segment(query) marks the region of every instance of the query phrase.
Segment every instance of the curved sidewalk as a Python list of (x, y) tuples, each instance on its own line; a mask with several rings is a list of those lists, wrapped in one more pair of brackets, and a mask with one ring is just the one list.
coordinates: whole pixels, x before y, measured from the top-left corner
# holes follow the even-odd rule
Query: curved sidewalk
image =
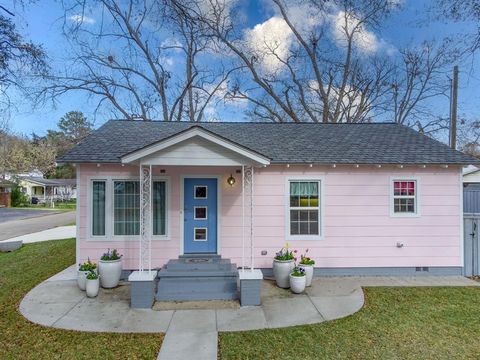
[(156, 310), (130, 309), (129, 304), (129, 283), (123, 283), (117, 288), (112, 290), (100, 289), (99, 297), (91, 299), (86, 297), (85, 292), (77, 288), (75, 266), (72, 266), (41, 283), (29, 292), (21, 302), (19, 310), (26, 318), (35, 323), (56, 328), (85, 331), (122, 332), (165, 332), (176, 312), (188, 314), (194, 325), (196, 313), (209, 312), (215, 314), (215, 329), (219, 331), (241, 331), (292, 326), (322, 322), (347, 316), (361, 309), (364, 300), (362, 290), (357, 281), (346, 278), (327, 278), (315, 279), (312, 287), (307, 289), (306, 294), (296, 295), (287, 290), (276, 288), (271, 281), (264, 281), (262, 292), (262, 305), (257, 307), (219, 306), (222, 308), (205, 310), (199, 309)]

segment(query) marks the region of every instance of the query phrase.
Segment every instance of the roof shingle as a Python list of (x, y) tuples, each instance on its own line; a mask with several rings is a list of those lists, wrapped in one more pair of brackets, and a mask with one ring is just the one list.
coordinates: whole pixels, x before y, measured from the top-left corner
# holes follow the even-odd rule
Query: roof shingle
[(227, 122), (194, 124), (185, 122), (135, 121), (121, 120), (110, 120), (57, 161), (64, 163), (119, 163), (122, 156), (172, 136), (193, 126), (200, 126), (220, 136), (230, 140), (270, 159), (274, 163), (357, 164), (478, 164), (480, 160), (471, 157), (450, 148), (444, 144), (404, 126), (392, 123), (339, 124), (295, 123), (249, 123)]

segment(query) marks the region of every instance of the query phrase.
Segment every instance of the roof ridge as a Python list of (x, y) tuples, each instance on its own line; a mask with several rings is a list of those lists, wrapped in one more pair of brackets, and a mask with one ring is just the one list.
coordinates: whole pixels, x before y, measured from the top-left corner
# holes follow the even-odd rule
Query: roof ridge
[(283, 125), (395, 125), (406, 126), (392, 121), (368, 122), (357, 122), (353, 123), (349, 122), (326, 123), (322, 122), (269, 122), (263, 121), (259, 122), (255, 121), (211, 121), (213, 122), (205, 121), (201, 122), (179, 121), (167, 121), (156, 119), (143, 120), (123, 119), (108, 119), (104, 124), (112, 122), (120, 122), (153, 123), (183, 124), (192, 126), (198, 126), (200, 127), (205, 124), (260, 124)]

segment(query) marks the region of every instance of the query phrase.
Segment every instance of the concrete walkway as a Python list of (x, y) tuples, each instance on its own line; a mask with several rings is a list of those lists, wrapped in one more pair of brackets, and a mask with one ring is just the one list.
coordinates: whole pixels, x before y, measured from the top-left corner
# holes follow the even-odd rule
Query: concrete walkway
[(76, 237), (76, 226), (75, 225), (71, 226), (61, 226), (46, 230), (38, 232), (20, 236), (9, 239), (2, 241), (21, 241), (25, 244), (46, 241), (53, 240), (57, 240)]
[(24, 235), (42, 231), (60, 226), (64, 226), (76, 222), (76, 215), (75, 211), (71, 211), (51, 214), (49, 211), (45, 211), (45, 215), (31, 218), (16, 220), (0, 223), (0, 241), (13, 238)]
[(242, 331), (317, 323), (340, 318), (350, 315), (361, 309), (365, 300), (361, 286), (480, 286), (479, 283), (460, 276), (384, 277), (334, 277), (316, 278), (304, 295), (294, 295), (288, 290), (277, 288), (272, 281), (264, 281), (262, 287), (262, 307), (244, 307), (234, 306), (211, 309), (180, 309), (155, 311), (150, 309), (142, 310), (129, 308), (129, 283), (122, 283), (118, 288), (111, 290), (101, 289), (98, 298), (90, 299), (77, 287), (75, 266), (71, 266), (31, 290), (20, 303), (20, 312), (30, 321), (47, 326), (64, 329), (104, 332), (167, 332), (157, 359), (163, 360), (190, 359), (217, 359), (217, 343), (219, 331)]

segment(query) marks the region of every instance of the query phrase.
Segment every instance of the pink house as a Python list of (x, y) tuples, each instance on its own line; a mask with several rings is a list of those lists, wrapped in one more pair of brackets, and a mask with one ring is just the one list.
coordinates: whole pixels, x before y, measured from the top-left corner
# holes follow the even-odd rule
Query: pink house
[[(202, 280), (195, 275), (209, 270), (199, 265), (215, 259), (230, 276), (239, 268), (249, 268), (253, 277), (271, 273), (273, 255), (288, 242), (292, 248), (308, 251), (316, 261), (316, 274), (329, 275), (462, 274), (463, 264), (462, 167), (479, 162), (409, 128), (394, 124), (232, 123), (206, 123), (202, 124), (129, 121), (109, 121), (58, 161), (75, 164), (77, 171), (78, 210), (77, 229), (77, 263), (89, 258), (96, 261), (107, 248), (117, 248), (123, 255), (123, 270), (135, 272), (131, 279), (144, 280), (160, 278), (157, 300), (175, 298), (172, 292), (163, 297), (161, 289), (171, 283), (178, 288), (180, 280), (187, 287)], [(176, 269), (184, 272), (178, 278), (171, 274)]]

